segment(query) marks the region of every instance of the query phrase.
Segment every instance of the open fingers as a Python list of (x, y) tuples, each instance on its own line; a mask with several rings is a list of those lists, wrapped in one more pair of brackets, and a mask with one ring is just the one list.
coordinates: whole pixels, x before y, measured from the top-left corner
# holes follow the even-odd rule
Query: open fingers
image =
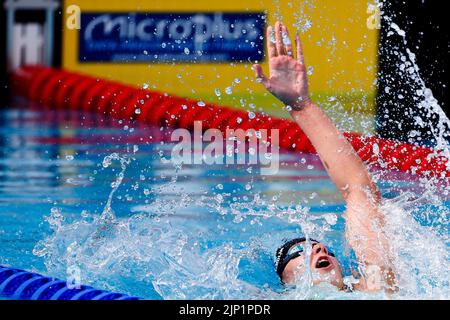
[(269, 59), (277, 56), (277, 52), (275, 44), (276, 42), (273, 28), (271, 27), (273, 26), (269, 26), (267, 29), (267, 33), (266, 37), (267, 47)]
[(296, 43), (297, 59), (303, 66), (304, 64), (304, 58), (302, 44), (299, 36), (297, 33), (295, 40)]
[(287, 55), (293, 57), (293, 49), (291, 40), (289, 36), (289, 33), (285, 25), (282, 25), (281, 29), (282, 35), (282, 39), (285, 51)]
[(275, 25), (275, 33), (276, 47), (278, 55), (285, 55), (285, 51), (282, 38), (282, 25), (278, 20)]
[(270, 86), (269, 80), (264, 74), (261, 65), (257, 64), (256, 63), (253, 67), (257, 80), (257, 82), (264, 84), (262, 85), (268, 89)]

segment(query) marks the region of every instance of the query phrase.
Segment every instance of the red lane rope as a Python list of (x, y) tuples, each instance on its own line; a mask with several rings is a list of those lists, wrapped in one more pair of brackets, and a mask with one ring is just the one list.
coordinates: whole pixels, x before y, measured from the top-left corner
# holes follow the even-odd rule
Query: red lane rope
[[(135, 120), (145, 123), (165, 127), (193, 129), (194, 121), (201, 121), (203, 130), (214, 128), (224, 132), (228, 129), (256, 130), (265, 129), (279, 129), (279, 147), (286, 150), (315, 153), (314, 148), (302, 130), (292, 121), (257, 113), (251, 118), (246, 111), (210, 104), (202, 105), (196, 100), (171, 96), (160, 92), (140, 89), (123, 84), (56, 69), (39, 66), (26, 66), (17, 70), (11, 77), (11, 87), (15, 94), (54, 109), (68, 109), (100, 113), (104, 115), (126, 120)], [(368, 137), (358, 133), (347, 132), (343, 135), (348, 139), (362, 160), (368, 163), (379, 163), (389, 168), (413, 173), (426, 174), (443, 178), (450, 177), (448, 166), (450, 160), (429, 148), (375, 137)]]

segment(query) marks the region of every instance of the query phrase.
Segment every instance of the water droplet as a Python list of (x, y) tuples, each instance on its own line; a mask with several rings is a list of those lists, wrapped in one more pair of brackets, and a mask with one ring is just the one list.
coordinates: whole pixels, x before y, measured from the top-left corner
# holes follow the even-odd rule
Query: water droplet
[(215, 196), (215, 198), (218, 203), (222, 203), (223, 201), (223, 196), (219, 194)]
[(191, 54), (190, 53), (190, 52), (189, 48), (185, 47), (187, 48), (184, 48), (184, 53), (187, 55)]
[(335, 225), (337, 222), (337, 216), (334, 214), (327, 214), (323, 215), (324, 218), (329, 225)]
[(135, 110), (135, 114), (141, 114), (141, 109), (140, 108), (136, 108)]
[(216, 88), (215, 91), (216, 96), (220, 97), (221, 95), (220, 89)]
[(197, 104), (198, 106), (203, 107), (206, 105), (205, 102), (201, 101), (198, 101)]
[(270, 34), (270, 42), (274, 44), (276, 44), (275, 33), (273, 30)]
[(376, 155), (380, 154), (379, 153), (379, 147), (377, 143), (374, 143), (373, 146), (373, 153)]
[(225, 90), (226, 94), (231, 95), (232, 93), (232, 87), (227, 87)]
[(283, 32), (282, 35), (282, 41), (284, 45), (290, 45), (292, 44), (290, 39), (287, 33), (285, 32)]

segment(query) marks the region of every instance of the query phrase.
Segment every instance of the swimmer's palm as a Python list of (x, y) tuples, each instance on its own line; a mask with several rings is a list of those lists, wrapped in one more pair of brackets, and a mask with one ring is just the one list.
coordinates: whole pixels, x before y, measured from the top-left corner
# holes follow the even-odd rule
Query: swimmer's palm
[(309, 98), (308, 97), (308, 88), (307, 73), (304, 64), (290, 56), (284, 55), (270, 58), (269, 63), (270, 77), (265, 77), (262, 72), (261, 66), (257, 65), (255, 67), (257, 76), (261, 81), (265, 88), (286, 105), (294, 105), (297, 101)]

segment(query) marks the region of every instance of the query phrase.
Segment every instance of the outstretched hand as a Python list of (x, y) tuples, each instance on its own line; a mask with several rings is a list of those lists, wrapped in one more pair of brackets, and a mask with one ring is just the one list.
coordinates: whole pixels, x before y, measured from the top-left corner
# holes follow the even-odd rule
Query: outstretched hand
[(287, 28), (280, 22), (276, 22), (275, 27), (275, 31), (270, 25), (267, 29), (267, 35), (266, 37), (269, 62), (269, 67), (270, 77), (264, 75), (261, 65), (255, 63), (254, 68), (257, 79), (263, 84), (265, 88), (286, 105), (294, 109), (301, 109), (309, 99), (308, 84), (307, 75), (300, 38), (297, 34), (295, 38), (296, 50), (296, 58), (294, 58), (292, 45)]

